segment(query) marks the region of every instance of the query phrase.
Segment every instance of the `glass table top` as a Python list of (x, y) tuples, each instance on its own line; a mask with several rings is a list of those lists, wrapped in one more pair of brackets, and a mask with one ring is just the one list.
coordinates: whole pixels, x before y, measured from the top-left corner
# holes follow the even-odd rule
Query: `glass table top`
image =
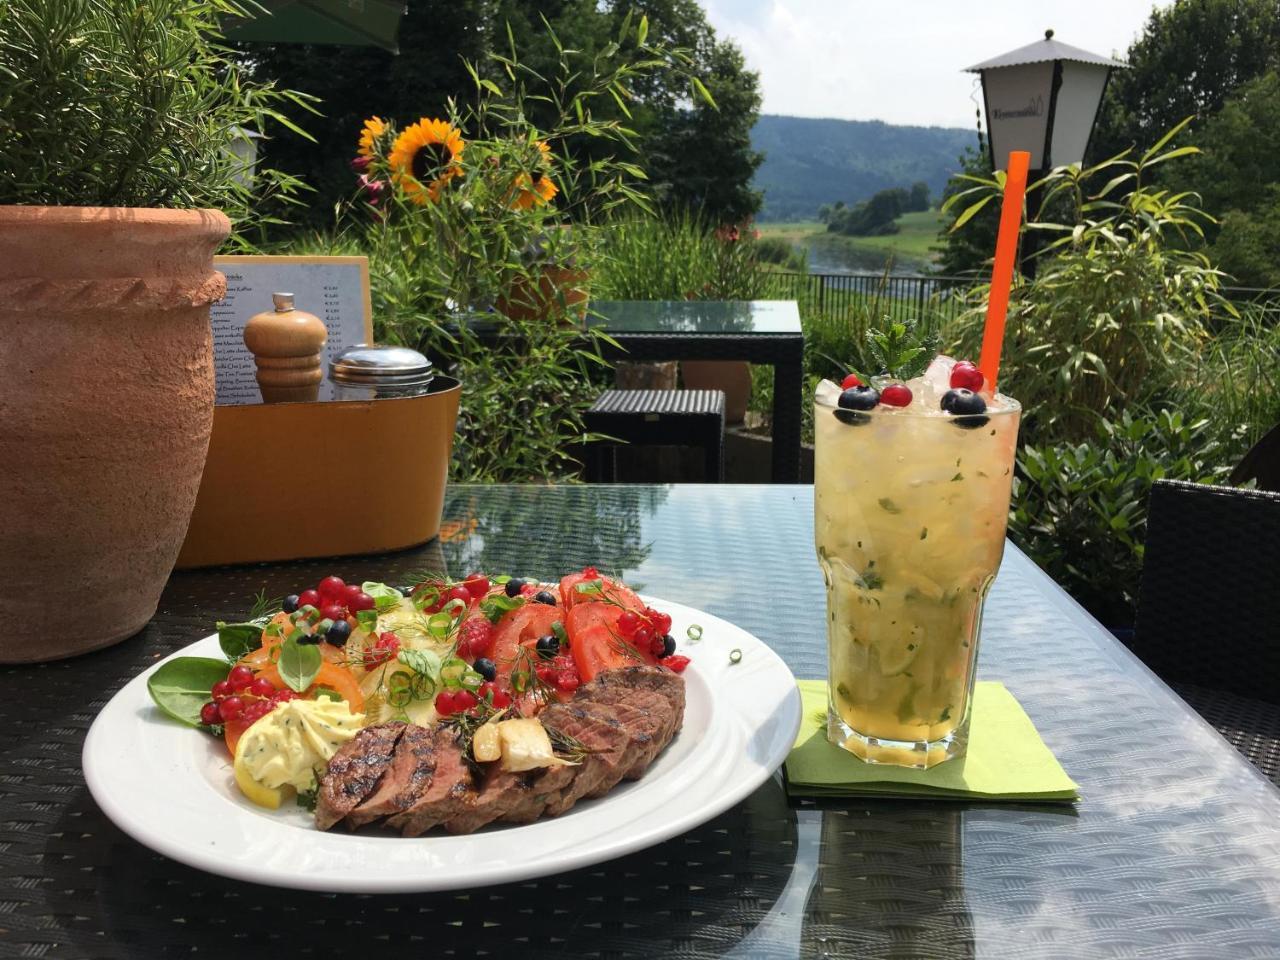
[(728, 334), (735, 335), (768, 334), (802, 334), (797, 303), (785, 300), (737, 301), (602, 301), (592, 300), (587, 323), (601, 325), (610, 332), (642, 334), (649, 333)]
[(1232, 958), (1280, 956), (1280, 793), (1014, 548), (1008, 550), (984, 618), (979, 674), (1009, 686), (1083, 793), (1076, 806), (889, 800), (795, 801), (776, 777), (736, 808), (683, 836), (622, 859), (538, 881), (445, 894), (408, 896), (330, 896), (272, 890), (205, 875), (152, 853), (115, 830), (89, 798), (78, 769), (84, 733), (99, 708), (123, 683), (162, 655), (212, 632), (213, 622), (246, 613), (256, 591), (280, 596), (329, 574), (396, 581), (423, 567), (457, 576), (478, 570), (550, 577), (589, 563), (618, 572), (646, 592), (726, 617), (771, 644), (800, 678), (825, 674), (823, 585), (813, 552), (811, 486), (451, 487), (439, 540), (393, 555), (179, 572), (170, 580), (156, 617), (141, 634), (110, 650), (48, 665), (0, 669), (0, 954), (113, 957), (183, 956), (217, 946), (238, 957), (365, 956), (387, 937), (447, 956), (591, 957)]

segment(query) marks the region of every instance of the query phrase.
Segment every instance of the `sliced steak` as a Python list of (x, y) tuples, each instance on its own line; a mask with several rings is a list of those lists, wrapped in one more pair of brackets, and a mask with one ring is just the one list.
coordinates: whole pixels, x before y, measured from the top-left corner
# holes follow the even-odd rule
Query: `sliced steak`
[(647, 690), (660, 695), (669, 703), (674, 717), (673, 731), (679, 729), (682, 724), (685, 705), (685, 687), (683, 677), (663, 668), (638, 665), (613, 669), (601, 673), (578, 691), (575, 699), (597, 700), (603, 703), (602, 697), (625, 696), (626, 690)]
[(541, 817), (549, 804), (559, 799), (563, 792), (575, 779), (580, 769), (580, 765), (547, 767), (531, 782), (529, 790), (525, 791), (514, 805), (507, 809), (502, 818), (503, 822), (514, 823), (531, 823)]
[(615, 685), (588, 691), (596, 696), (586, 698), (591, 702), (609, 706), (632, 735), (634, 741), (643, 745), (631, 767), (624, 774), (624, 779), (639, 779), (657, 755), (670, 741), (675, 731), (676, 718), (667, 700), (658, 693), (648, 690)]
[(436, 764), (434, 730), (416, 725), (409, 725), (405, 729), (397, 744), (390, 764), (377, 786), (346, 818), (346, 824), (353, 830), (388, 815), (398, 813), (408, 808), (428, 789)]
[(518, 803), (528, 794), (532, 777), (530, 772), (508, 772), (500, 770), (496, 763), (489, 766), (482, 788), (469, 792), (456, 814), (443, 823), (444, 829), (451, 834), (468, 834), (491, 822), (500, 819), (510, 808)]
[(467, 802), (468, 796), (474, 794), (471, 770), (463, 757), (456, 740), (456, 729), (451, 725), (440, 725), (435, 728), (433, 740), (436, 764), (429, 786), (421, 795), (401, 812), (393, 815), (387, 820), (388, 826), (399, 830), (407, 837), (415, 837), (448, 820), (459, 813)]
[(566, 812), (583, 796), (601, 796), (618, 783), (637, 758), (638, 751), (631, 734), (619, 721), (613, 707), (574, 699), (566, 703), (551, 705), (543, 711), (539, 718), (548, 729), (573, 738), (582, 744), (587, 754), (572, 783), (546, 805), (546, 813), (553, 816)]
[(391, 722), (363, 728), (335, 753), (319, 783), (315, 816), (317, 828), (325, 831), (345, 817), (374, 791), (391, 762), (395, 748), (406, 727), (403, 722)]

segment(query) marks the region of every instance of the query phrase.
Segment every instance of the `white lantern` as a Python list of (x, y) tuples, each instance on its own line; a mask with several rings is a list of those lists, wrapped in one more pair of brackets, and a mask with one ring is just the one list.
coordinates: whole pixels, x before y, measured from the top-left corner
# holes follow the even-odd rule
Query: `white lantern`
[(1024, 150), (1031, 154), (1030, 169), (1039, 171), (1083, 161), (1112, 68), (1124, 68), (1125, 64), (1055, 41), (1050, 29), (1044, 39), (967, 69), (980, 74), (985, 102), (989, 145), (993, 169), (1004, 169), (1011, 151)]

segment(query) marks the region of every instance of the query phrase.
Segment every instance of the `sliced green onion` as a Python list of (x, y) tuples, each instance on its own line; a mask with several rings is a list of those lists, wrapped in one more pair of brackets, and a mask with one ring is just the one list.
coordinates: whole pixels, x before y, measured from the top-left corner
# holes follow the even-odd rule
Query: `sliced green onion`
[(741, 649), (736, 648), (731, 650), (729, 656), (729, 661), (732, 666), (738, 663), (742, 660), (743, 655)]
[(484, 682), (484, 678), (479, 673), (469, 670), (460, 677), (460, 685), (464, 690), (476, 691)]
[(407, 671), (395, 671), (386, 678), (387, 694), (387, 702), (394, 707), (402, 707), (408, 704), (413, 698), (412, 684), (413, 680), (412, 675)]
[(700, 641), (703, 635), (703, 628), (697, 624), (692, 624), (687, 629), (686, 633), (688, 640), (692, 643), (696, 643)]
[(422, 674), (415, 674), (411, 683), (412, 688), (413, 698), (417, 700), (425, 700), (432, 699), (437, 691), (438, 686), (436, 682), (432, 677)]
[(444, 687), (452, 689), (461, 688), (463, 679), (469, 669), (468, 665), (463, 660), (455, 658), (445, 662), (442, 666), (440, 672), (440, 679)]

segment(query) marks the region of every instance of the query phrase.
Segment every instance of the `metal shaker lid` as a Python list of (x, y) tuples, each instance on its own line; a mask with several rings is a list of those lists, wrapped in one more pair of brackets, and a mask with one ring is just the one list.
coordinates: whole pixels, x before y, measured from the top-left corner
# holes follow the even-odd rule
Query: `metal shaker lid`
[(373, 386), (386, 385), (406, 386), (423, 385), (433, 380), (434, 373), (431, 361), (417, 351), (406, 347), (385, 345), (359, 344), (346, 349), (331, 362), (329, 376), (333, 382)]

